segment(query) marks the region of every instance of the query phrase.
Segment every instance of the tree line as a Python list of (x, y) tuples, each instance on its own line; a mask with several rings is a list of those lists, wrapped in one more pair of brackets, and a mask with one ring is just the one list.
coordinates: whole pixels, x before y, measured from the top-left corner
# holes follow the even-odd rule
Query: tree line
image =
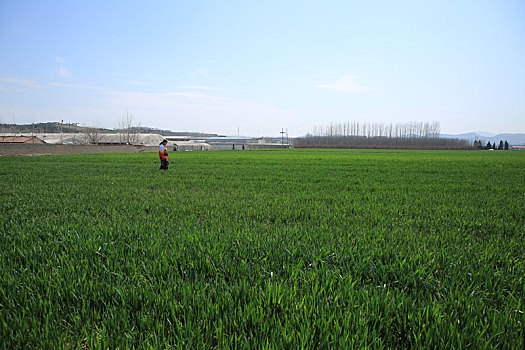
[(486, 149), (486, 150), (490, 149), (495, 150), (509, 150), (509, 145), (507, 141), (503, 142), (503, 140), (500, 140), (499, 144), (496, 148), (496, 143), (491, 144), (490, 141), (484, 146), (481, 140), (475, 140), (474, 143), (474, 147), (480, 149)]
[(348, 148), (395, 148), (464, 149), (473, 148), (470, 141), (460, 139), (440, 138), (440, 123), (436, 121), (428, 122), (403, 122), (397, 123), (355, 122), (335, 123), (331, 123), (325, 126), (320, 126), (314, 127), (313, 133), (308, 133), (305, 137), (296, 139), (295, 144), (296, 147), (325, 147)]
[(409, 122), (389, 123), (387, 124), (379, 122), (362, 122), (352, 121), (354, 122), (334, 123), (324, 126), (318, 126), (314, 127), (312, 134), (307, 134), (307, 137), (311, 136), (320, 137), (339, 137), (358, 136), (375, 137), (398, 138), (438, 138), (441, 130), (440, 123), (436, 121), (428, 122), (416, 122), (418, 121)]

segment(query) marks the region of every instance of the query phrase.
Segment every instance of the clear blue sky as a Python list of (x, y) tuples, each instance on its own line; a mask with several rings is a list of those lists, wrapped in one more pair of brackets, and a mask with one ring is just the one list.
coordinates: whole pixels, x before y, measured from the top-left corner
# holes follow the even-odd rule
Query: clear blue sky
[(86, 125), (116, 127), (128, 109), (137, 124), (181, 131), (185, 130), (250, 135), (278, 135), (281, 128), (287, 128), (292, 136), (304, 134), (316, 126), (335, 122), (358, 121), (364, 122), (439, 121), (444, 134), (474, 131), (525, 133), (525, 0), (465, 1), (319, 1), (46, 1), (0, 0), (0, 122), (21, 123), (62, 120)]

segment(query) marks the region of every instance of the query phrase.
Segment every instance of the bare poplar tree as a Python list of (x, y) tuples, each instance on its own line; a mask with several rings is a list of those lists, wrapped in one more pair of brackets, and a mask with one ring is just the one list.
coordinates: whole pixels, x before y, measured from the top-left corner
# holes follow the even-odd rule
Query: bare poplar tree
[(85, 134), (87, 142), (91, 144), (98, 144), (102, 142), (103, 140), (103, 135), (98, 127), (88, 127), (86, 130)]
[(139, 132), (138, 131), (139, 129), (133, 125), (133, 118), (131, 113), (127, 112), (126, 111), (126, 115), (121, 118), (118, 123), (119, 135), (119, 142), (129, 144), (137, 143), (138, 141)]
[(439, 137), (440, 131), (440, 123), (437, 121), (433, 121), (430, 128), (432, 137), (435, 138)]

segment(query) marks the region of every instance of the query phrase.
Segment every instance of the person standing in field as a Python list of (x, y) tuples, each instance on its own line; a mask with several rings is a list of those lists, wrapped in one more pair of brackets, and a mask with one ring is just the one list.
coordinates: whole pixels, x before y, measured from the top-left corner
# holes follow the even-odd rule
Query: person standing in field
[(161, 162), (160, 169), (163, 170), (168, 170), (169, 160), (168, 162), (168, 157), (167, 144), (168, 142), (165, 138), (160, 144), (159, 151), (159, 155)]

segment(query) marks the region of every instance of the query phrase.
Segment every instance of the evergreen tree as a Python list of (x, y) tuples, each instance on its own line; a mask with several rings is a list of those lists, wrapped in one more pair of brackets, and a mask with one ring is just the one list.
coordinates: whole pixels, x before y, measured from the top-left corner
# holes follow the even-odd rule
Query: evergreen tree
[(503, 142), (501, 139), (498, 147), (498, 150), (503, 150), (504, 146)]
[(509, 150), (509, 145), (507, 141), (505, 141), (504, 148), (504, 150)]
[(489, 142), (491, 141), (487, 142), (486, 149), (491, 149), (492, 147), (491, 143)]
[(492, 148), (491, 146), (491, 148), (495, 150), (496, 150), (496, 146), (494, 141)]

